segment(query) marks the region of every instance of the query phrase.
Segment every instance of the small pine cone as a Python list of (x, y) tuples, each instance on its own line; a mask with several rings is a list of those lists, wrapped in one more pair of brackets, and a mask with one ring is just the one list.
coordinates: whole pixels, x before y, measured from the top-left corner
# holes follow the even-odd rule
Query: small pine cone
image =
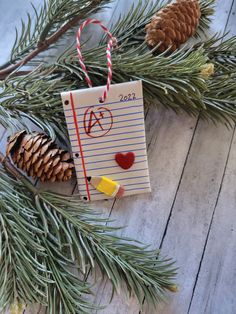
[(156, 50), (161, 53), (171, 46), (170, 51), (173, 52), (178, 49), (180, 45), (187, 41), (191, 36), (193, 36), (198, 26), (201, 14), (198, 0), (176, 0), (176, 2), (168, 5), (163, 9), (157, 12), (153, 17), (150, 23), (145, 27), (146, 31), (146, 40), (147, 44), (151, 49), (155, 47), (159, 44), (161, 45)]
[(6, 156), (11, 156), (12, 160), (17, 167), (30, 176), (34, 178), (39, 178), (42, 182), (47, 181), (53, 182), (58, 181), (66, 181), (70, 179), (72, 175), (72, 171), (74, 167), (73, 160), (68, 152), (57, 147), (57, 146), (47, 135), (40, 133), (36, 133), (28, 134), (25, 130), (16, 133), (11, 136), (8, 141), (6, 153)]

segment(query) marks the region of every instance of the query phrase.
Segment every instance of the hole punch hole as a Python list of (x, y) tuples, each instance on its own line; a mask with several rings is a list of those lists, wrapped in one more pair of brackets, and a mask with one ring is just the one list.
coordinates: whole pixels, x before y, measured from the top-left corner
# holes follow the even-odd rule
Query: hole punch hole
[(79, 153), (76, 153), (75, 156), (77, 158), (79, 158)]
[(104, 103), (104, 99), (103, 101), (102, 97), (99, 98), (99, 103)]
[(84, 200), (87, 201), (87, 197), (83, 197)]
[(65, 105), (69, 105), (69, 100), (65, 100), (64, 103)]

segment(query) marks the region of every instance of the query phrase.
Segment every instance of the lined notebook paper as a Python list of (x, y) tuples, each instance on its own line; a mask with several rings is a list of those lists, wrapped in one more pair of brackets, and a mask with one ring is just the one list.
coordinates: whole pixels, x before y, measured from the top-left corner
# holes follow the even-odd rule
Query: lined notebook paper
[[(87, 177), (105, 176), (123, 185), (125, 189), (125, 196), (149, 192), (151, 191), (147, 158), (144, 119), (142, 84), (141, 80), (125, 83), (112, 85), (105, 103), (100, 103), (99, 99), (104, 90), (104, 86), (62, 93), (62, 100), (71, 143), (78, 183), (79, 192), (82, 199), (90, 201), (91, 200), (107, 199), (108, 197), (95, 189), (88, 182)], [(132, 151), (135, 155), (134, 164), (127, 170), (122, 169), (115, 160), (115, 154), (120, 153), (125, 154)]]

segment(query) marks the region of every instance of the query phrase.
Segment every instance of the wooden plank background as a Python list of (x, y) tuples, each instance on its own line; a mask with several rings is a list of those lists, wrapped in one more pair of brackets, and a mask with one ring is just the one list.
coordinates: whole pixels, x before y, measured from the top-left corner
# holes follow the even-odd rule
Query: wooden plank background
[[(236, 237), (236, 162), (236, 137), (234, 129), (228, 130), (222, 125), (215, 126), (184, 114), (177, 116), (173, 112), (162, 109), (150, 108), (147, 113), (146, 122), (148, 157), (153, 191), (151, 195), (143, 195), (127, 198), (117, 201), (98, 202), (97, 204), (105, 214), (117, 221), (112, 225), (129, 225), (120, 234), (133, 237), (162, 249), (162, 254), (170, 256), (176, 259), (179, 270), (177, 279), (180, 289), (179, 293), (171, 295), (168, 303), (160, 305), (158, 309), (154, 312), (145, 307), (142, 313), (149, 314), (155, 313), (168, 314), (236, 314), (235, 284), (236, 280), (236, 249), (235, 245)], [(1, 34), (0, 49), (0, 62), (2, 63), (7, 59), (14, 36), (13, 28), (15, 24), (19, 24), (20, 18), (25, 16), (25, 10), (29, 8), (31, 1), (21, 0), (0, 0), (0, 30)], [(111, 289), (109, 282), (105, 281), (96, 287), (95, 303), (100, 304), (109, 304), (100, 314), (139, 314), (140, 311), (135, 299), (127, 299), (126, 295), (115, 296), (113, 300), (109, 305)], [(229, 32), (231, 36), (236, 33), (235, 15), (236, 7), (236, 0), (216, 0), (216, 12), (212, 23), (211, 32)], [(108, 24), (118, 18), (120, 13), (125, 13), (135, 0), (115, 0), (105, 12), (99, 14), (99, 18)], [(54, 188), (58, 191), (73, 193), (75, 182), (73, 181), (68, 184), (57, 184)], [(5, 150), (7, 132), (0, 127), (0, 150)], [(40, 5), (41, 0), (33, 0), (36, 5)], [(36, 309), (30, 309), (28, 313), (37, 313)]]

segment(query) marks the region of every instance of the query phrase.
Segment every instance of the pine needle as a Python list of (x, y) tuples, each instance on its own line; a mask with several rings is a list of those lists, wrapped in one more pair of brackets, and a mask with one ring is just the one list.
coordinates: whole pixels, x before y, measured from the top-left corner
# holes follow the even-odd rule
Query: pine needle
[[(220, 45), (218, 49), (214, 46), (216, 39), (208, 40), (202, 47), (199, 43), (189, 48), (185, 47), (170, 55), (166, 52), (160, 55), (154, 56), (147, 48), (144, 42), (144, 35), (140, 36), (144, 26), (149, 21), (151, 17), (164, 3), (160, 1), (153, 3), (139, 1), (137, 5), (132, 7), (128, 13), (120, 18), (118, 22), (113, 26), (113, 31), (119, 42), (119, 49), (113, 52), (113, 82), (117, 83), (139, 79), (143, 80), (145, 96), (147, 103), (152, 104), (155, 98), (155, 104), (161, 103), (177, 112), (185, 111), (191, 115), (198, 115), (201, 111), (201, 116), (205, 119), (222, 122), (230, 125), (235, 118), (234, 95), (229, 96), (230, 89), (226, 96), (223, 90), (228, 82), (231, 87), (233, 83), (231, 76), (223, 76), (226, 81), (224, 86), (217, 75), (208, 78), (201, 76), (201, 70), (207, 63), (212, 62), (216, 65), (216, 72), (220, 66), (225, 71), (230, 68), (231, 72), (235, 73), (235, 43), (233, 39), (227, 43)], [(82, 70), (79, 65), (75, 49), (67, 49), (53, 66), (42, 66), (37, 68), (30, 74), (18, 77), (10, 76), (4, 83), (2, 92), (0, 96), (2, 100), (2, 106), (17, 115), (23, 112), (32, 117), (36, 116), (46, 123), (52, 123), (56, 129), (62, 128), (62, 133), (66, 134), (65, 120), (62, 112), (60, 92), (86, 87)], [(105, 47), (102, 40), (99, 46), (84, 52), (86, 63), (93, 82), (98, 85), (105, 84), (107, 72), (107, 67), (104, 53)], [(210, 16), (213, 12), (214, 0), (202, 0), (200, 4), (202, 12), (200, 24), (204, 27), (208, 27)], [(217, 99), (210, 94), (214, 89), (215, 83), (222, 91)], [(214, 103), (210, 101), (214, 98)]]
[[(82, 278), (87, 276), (87, 269), (89, 265), (93, 271), (95, 265), (99, 267), (103, 275), (108, 277), (117, 293), (122, 287), (136, 296), (141, 306), (144, 296), (150, 305), (154, 306), (165, 298), (166, 291), (172, 291), (174, 286), (173, 280), (176, 274), (173, 261), (161, 258), (155, 250), (147, 250), (146, 247), (131, 240), (113, 235), (118, 230), (103, 223), (109, 223), (109, 219), (101, 219), (98, 214), (76, 198), (38, 190), (19, 173), (18, 180), (6, 173), (0, 166), (0, 254), (1, 258), (0, 275), (0, 307), (3, 311), (7, 305), (17, 302), (24, 304), (37, 303), (47, 306), (48, 313), (59, 313), (63, 314), (80, 313), (88, 313), (97, 308), (85, 299), (85, 295), (91, 293), (89, 285)], [(76, 269), (78, 275), (73, 274)]]

